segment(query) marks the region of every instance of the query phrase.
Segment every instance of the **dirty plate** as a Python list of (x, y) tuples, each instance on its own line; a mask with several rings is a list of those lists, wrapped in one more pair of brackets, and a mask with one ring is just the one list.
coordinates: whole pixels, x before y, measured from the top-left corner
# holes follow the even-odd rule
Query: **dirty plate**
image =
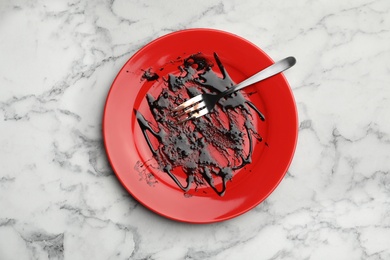
[[(284, 76), (280, 74), (256, 84), (241, 91), (242, 95), (264, 114), (266, 121), (261, 121), (252, 110), (251, 123), (256, 131), (264, 140), (259, 141), (252, 138), (253, 151), (250, 163), (233, 172), (233, 179), (227, 182), (226, 191), (222, 197), (207, 184), (199, 185), (192, 184), (187, 193), (180, 189), (169, 175), (159, 167), (137, 120), (135, 111), (141, 113), (145, 119), (151, 123), (151, 128), (158, 132), (158, 125), (149, 108), (146, 97), (147, 93), (156, 98), (163, 88), (167, 88), (168, 75), (184, 75), (180, 68), (185, 58), (200, 53), (215, 62), (213, 55), (215, 51), (234, 82), (239, 82), (273, 63), (271, 59), (259, 48), (241, 37), (222, 31), (207, 29), (192, 29), (175, 32), (159, 38), (146, 45), (131, 57), (119, 72), (110, 89), (105, 106), (103, 122), (103, 132), (106, 151), (113, 170), (122, 184), (134, 198), (146, 207), (161, 215), (174, 220), (193, 223), (208, 223), (226, 220), (247, 212), (263, 201), (277, 186), (284, 176), (293, 157), (297, 138), (297, 112), (292, 92)], [(182, 173), (175, 173), (178, 181), (184, 185), (186, 181), (186, 175)], [(221, 189), (222, 181), (218, 176), (214, 176), (216, 188)], [(152, 145), (158, 145), (158, 140), (149, 134), (145, 134), (151, 141)], [(217, 66), (212, 66), (213, 71), (220, 75)], [(248, 150), (248, 140), (244, 148)], [(288, 55), (284, 52), (280, 57)], [(217, 153), (215, 149), (210, 153)]]

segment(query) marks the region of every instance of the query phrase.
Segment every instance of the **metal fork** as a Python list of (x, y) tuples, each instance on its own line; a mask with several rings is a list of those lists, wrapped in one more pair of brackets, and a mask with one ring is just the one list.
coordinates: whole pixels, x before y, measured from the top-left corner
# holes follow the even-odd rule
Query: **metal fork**
[(184, 122), (196, 118), (198, 118), (211, 112), (219, 100), (223, 97), (231, 94), (248, 86), (268, 78), (286, 70), (293, 66), (296, 62), (296, 59), (293, 57), (288, 57), (281, 60), (255, 74), (249, 78), (234, 86), (230, 88), (225, 91), (215, 94), (206, 93), (198, 95), (184, 102), (178, 106), (173, 109), (174, 117), (175, 115), (179, 119), (185, 115), (188, 116), (179, 121)]

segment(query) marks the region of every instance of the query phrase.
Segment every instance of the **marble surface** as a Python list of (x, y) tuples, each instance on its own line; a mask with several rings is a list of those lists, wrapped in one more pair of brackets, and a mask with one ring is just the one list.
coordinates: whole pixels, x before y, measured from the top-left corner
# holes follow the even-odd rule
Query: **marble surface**
[[(136, 1), (114, 0), (19, 1), (1, 0), (0, 5), (0, 259), (239, 259), (390, 259), (390, 9), (390, 1), (383, 0), (312, 1), (308, 0), (286, 1), (234, 1)], [(176, 30), (196, 27), (205, 27), (226, 30), (248, 39), (263, 49), (275, 60), (291, 55), (297, 57), (298, 65), (285, 74), (291, 84), (299, 113), (299, 139), (295, 156), (287, 175), (275, 191), (258, 207), (239, 217), (225, 222), (206, 225), (192, 225), (171, 221), (150, 212), (134, 200), (121, 186), (107, 162), (101, 132), (103, 107), (108, 90), (119, 69), (136, 51), (151, 40)]]

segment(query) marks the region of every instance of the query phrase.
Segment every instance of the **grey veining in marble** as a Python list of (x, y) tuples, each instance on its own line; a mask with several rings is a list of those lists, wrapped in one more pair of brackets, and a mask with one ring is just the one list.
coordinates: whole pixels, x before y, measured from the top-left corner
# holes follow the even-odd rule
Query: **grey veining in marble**
[[(154, 259), (390, 259), (390, 4), (388, 0), (250, 1), (136, 1), (114, 0), (17, 1), (3, 0), (0, 4), (0, 259)], [(225, 222), (207, 225), (189, 225), (168, 220), (150, 212), (133, 199), (121, 186), (108, 164), (103, 145), (101, 123), (104, 102), (112, 81), (123, 64), (140, 48), (151, 40), (176, 30), (198, 27), (216, 28), (238, 34), (259, 46), (275, 60), (291, 55), (298, 59), (297, 65), (285, 74), (291, 85), (297, 104), (299, 116), (299, 140), (294, 160), (285, 178), (267, 200), (246, 214)]]

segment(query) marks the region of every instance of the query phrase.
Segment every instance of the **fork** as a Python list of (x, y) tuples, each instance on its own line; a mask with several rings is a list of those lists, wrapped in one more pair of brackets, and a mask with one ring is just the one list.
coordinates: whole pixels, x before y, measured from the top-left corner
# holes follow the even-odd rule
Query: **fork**
[(288, 57), (271, 65), (257, 73), (247, 79), (224, 91), (217, 94), (206, 93), (198, 95), (184, 102), (172, 110), (175, 117), (180, 118), (186, 115), (184, 119), (180, 120), (180, 123), (196, 118), (203, 116), (211, 112), (217, 103), (221, 98), (231, 94), (248, 86), (268, 78), (284, 71), (290, 68), (296, 63), (296, 59), (293, 57)]

